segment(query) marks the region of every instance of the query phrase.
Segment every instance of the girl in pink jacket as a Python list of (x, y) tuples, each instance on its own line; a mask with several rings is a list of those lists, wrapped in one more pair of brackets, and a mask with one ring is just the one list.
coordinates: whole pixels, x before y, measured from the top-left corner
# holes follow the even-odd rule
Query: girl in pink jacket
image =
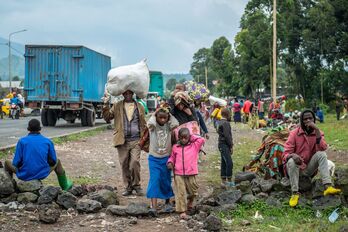
[(193, 205), (194, 198), (198, 195), (198, 185), (196, 180), (196, 176), (198, 173), (198, 160), (199, 152), (205, 140), (202, 137), (194, 135), (190, 135), (190, 131), (186, 128), (181, 128), (179, 131), (179, 142), (173, 146), (171, 154), (168, 160), (167, 165), (168, 169), (173, 170), (174, 172), (175, 193), (176, 209), (182, 219), (187, 219), (186, 211), (192, 209)]

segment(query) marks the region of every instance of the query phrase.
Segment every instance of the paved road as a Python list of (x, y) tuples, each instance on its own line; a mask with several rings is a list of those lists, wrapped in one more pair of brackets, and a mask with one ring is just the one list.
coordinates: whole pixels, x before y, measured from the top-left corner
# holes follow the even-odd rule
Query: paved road
[[(25, 117), (18, 120), (14, 120), (6, 118), (7, 119), (0, 120), (0, 148), (6, 146), (16, 144), (19, 138), (24, 136), (28, 133), (26, 128), (29, 120), (33, 118), (40, 120), (40, 117)], [(64, 119), (60, 119), (57, 123), (56, 127), (42, 127), (42, 134), (48, 137), (53, 137), (66, 134), (68, 133), (82, 131), (82, 130), (91, 129), (91, 127), (82, 127), (78, 119), (74, 124), (67, 123)], [(96, 126), (100, 126), (106, 124), (103, 119), (96, 119)]]

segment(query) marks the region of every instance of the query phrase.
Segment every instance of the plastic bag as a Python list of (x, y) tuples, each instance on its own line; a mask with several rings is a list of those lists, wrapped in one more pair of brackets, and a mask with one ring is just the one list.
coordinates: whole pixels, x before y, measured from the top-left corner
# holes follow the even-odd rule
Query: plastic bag
[(115, 68), (111, 69), (108, 73), (108, 80), (105, 88), (107, 93), (113, 96), (117, 96), (122, 94), (127, 90), (134, 92), (137, 96), (141, 98), (145, 98), (148, 92), (149, 88), (150, 79), (149, 70), (146, 63), (146, 59), (140, 62), (133, 65), (122, 66)]
[(227, 105), (227, 101), (226, 101), (223, 99), (215, 97), (211, 95), (210, 97), (209, 95), (209, 100), (211, 104), (218, 103), (219, 106), (225, 106)]

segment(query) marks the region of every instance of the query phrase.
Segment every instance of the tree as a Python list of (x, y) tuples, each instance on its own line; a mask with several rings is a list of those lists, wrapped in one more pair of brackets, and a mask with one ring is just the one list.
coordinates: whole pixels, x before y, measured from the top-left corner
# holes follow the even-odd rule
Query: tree
[(20, 78), (18, 76), (14, 76), (12, 79), (12, 81), (20, 81)]
[(168, 80), (166, 84), (166, 86), (167, 90), (172, 91), (173, 91), (177, 83), (176, 79), (174, 78), (172, 78)]

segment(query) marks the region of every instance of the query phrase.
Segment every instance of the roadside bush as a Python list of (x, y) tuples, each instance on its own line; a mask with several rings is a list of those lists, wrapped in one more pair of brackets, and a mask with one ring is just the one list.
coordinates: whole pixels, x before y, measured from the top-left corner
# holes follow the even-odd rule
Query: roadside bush
[(293, 98), (286, 100), (286, 110), (287, 112), (292, 111), (299, 110), (297, 111), (302, 111), (305, 107), (305, 106), (304, 102), (302, 102), (294, 98)]

